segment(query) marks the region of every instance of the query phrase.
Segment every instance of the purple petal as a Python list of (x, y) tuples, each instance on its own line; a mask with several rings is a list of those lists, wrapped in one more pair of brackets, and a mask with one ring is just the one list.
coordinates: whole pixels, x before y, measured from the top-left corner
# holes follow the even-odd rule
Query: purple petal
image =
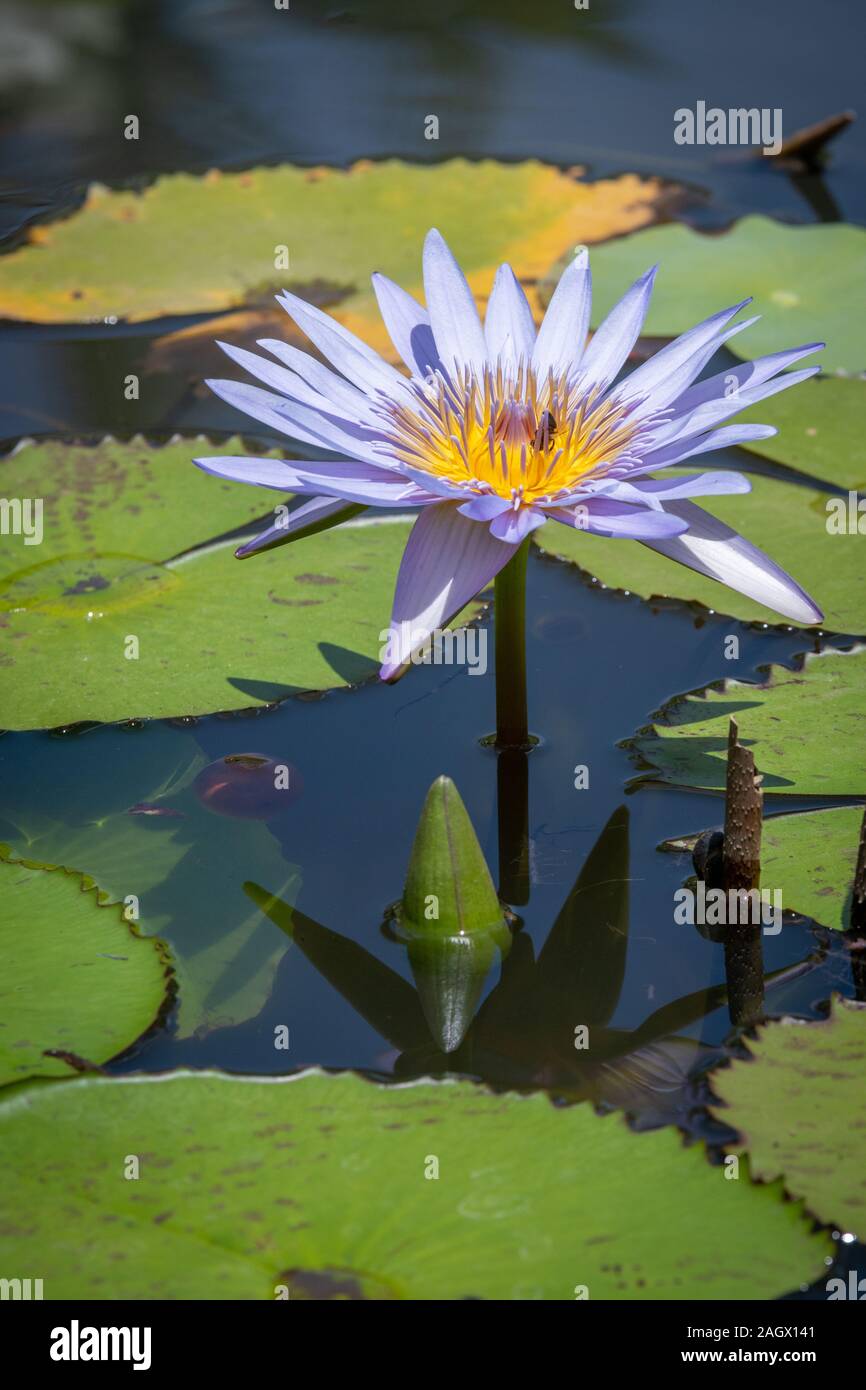
[(291, 465), (286, 460), (249, 457), (201, 457), (193, 459), (193, 463), (208, 474), (230, 480), (286, 492), (296, 491), (298, 478)]
[(492, 537), (487, 525), (464, 518), (451, 504), (441, 504), (428, 508), (418, 516), (404, 552), (398, 576), (392, 613), (388, 654), (379, 674), (383, 680), (393, 679), (432, 632), (445, 626), (497, 574), (517, 548)]
[(648, 397), (664, 385), (678, 369), (691, 360), (717, 338), (720, 332), (739, 311), (749, 303), (751, 299), (746, 299), (740, 303), (717, 313), (680, 336), (657, 352), (647, 361), (633, 371), (613, 392), (617, 400), (632, 399), (636, 397)]
[(358, 337), (350, 332), (330, 316), (287, 291), (276, 297), (279, 302), (325, 357), (350, 380), (369, 394), (383, 392), (392, 396), (408, 388), (407, 379)]
[(686, 523), (664, 511), (647, 507), (631, 506), (613, 499), (594, 497), (579, 503), (573, 508), (548, 508), (550, 517), (574, 528), (610, 538), (641, 540), (675, 536), (686, 530)]
[(774, 436), (778, 431), (775, 426), (742, 424), (719, 428), (700, 436), (692, 436), (646, 454), (640, 464), (626, 476), (631, 477), (678, 463), (702, 453), (764, 439)]
[(498, 268), (486, 312), (484, 330), (491, 361), (500, 359), (514, 368), (521, 359), (527, 362), (531, 360), (536, 334), (532, 312), (523, 290), (509, 265), (503, 264)]
[(280, 518), (266, 529), (239, 547), (235, 552), (236, 558), (242, 559), (285, 543), (302, 539), (325, 530), (335, 527), (363, 510), (362, 506), (328, 496), (317, 496)]
[(580, 361), (586, 341), (591, 311), (591, 276), (588, 254), (584, 248), (564, 271), (550, 301), (535, 342), (532, 360), (537, 376), (544, 379), (551, 371), (555, 374), (576, 367)]
[(687, 413), (705, 402), (723, 397), (730, 398), (731, 379), (735, 380), (737, 390), (756, 388), (805, 356), (824, 348), (824, 343), (816, 342), (789, 350), (769, 354), (727, 369), (694, 385), (674, 403), (678, 414)]
[(743, 494), (751, 491), (751, 482), (743, 475), (730, 469), (694, 474), (686, 474), (679, 478), (650, 479), (634, 483), (624, 482), (616, 485), (608, 495), (645, 503), (650, 500), (659, 502), (694, 496), (728, 495)]
[(422, 378), (441, 365), (427, 311), (409, 294), (389, 278), (377, 272), (371, 278), (381, 315), (394, 346), (412, 373)]
[(281, 340), (263, 339), (257, 345), (281, 360), (298, 376), (329, 402), (331, 409), (348, 418), (364, 419), (372, 416), (369, 398), (356, 387), (309, 354)]
[(467, 489), (437, 475), (407, 464), (401, 464), (400, 468), (405, 477), (413, 482), (421, 492), (436, 499), (461, 502), (473, 496)]
[(823, 621), (823, 614), (804, 590), (770, 558), (731, 528), (690, 501), (668, 503), (667, 510), (688, 523), (687, 533), (669, 540), (647, 541), (648, 546), (671, 559), (722, 583), (801, 625), (809, 625)]
[(814, 376), (822, 369), (818, 366), (776, 377), (759, 386), (740, 389), (731, 395), (708, 400), (687, 413), (676, 415), (653, 432), (653, 445), (655, 449), (678, 440), (683, 440), (719, 424), (725, 419), (758, 402)]
[[(329, 398), (303, 380), (298, 374), (244, 349), (217, 340), (217, 344), (228, 357), (247, 372), (290, 399), (320, 411), (342, 414), (342, 410), (333, 399)], [(351, 415), (355, 421), (363, 419), (370, 424), (378, 424), (376, 417), (371, 410), (369, 400), (361, 392), (353, 391), (356, 399), (352, 404)]]
[(464, 275), (440, 233), (433, 228), (425, 239), (423, 255), (423, 271), (426, 301), (434, 337), (439, 354), (446, 369), (451, 370), (466, 365), (477, 373), (481, 372), (487, 360), (487, 353), (483, 330), (474, 300)]
[(335, 415), (327, 416), (302, 405), (245, 383), (210, 379), (206, 384), (217, 395), (231, 405), (276, 431), (304, 443), (325, 449), (334, 448), (350, 456), (386, 467), (388, 462), (372, 447), (377, 438), (370, 429)]
[(395, 507), (416, 505), (420, 499), (418, 487), (400, 474), (380, 469), (353, 460), (309, 461), (302, 462), (242, 457), (212, 457), (194, 459), (196, 465), (214, 476), (286, 492), (324, 494), (361, 504)]
[[(717, 334), (706, 344), (677, 366), (673, 367), (664, 380), (660, 381), (645, 399), (637, 404), (634, 414), (636, 419), (664, 410), (679, 398), (697, 377), (717, 351), (731, 338), (759, 321), (760, 316), (753, 316)], [(631, 379), (627, 378), (625, 384)]]
[(518, 544), (530, 533), (544, 524), (547, 519), (545, 512), (524, 506), (516, 510), (512, 508), (493, 519), (490, 525), (490, 533), (499, 540), (514, 544)]
[(627, 359), (641, 331), (649, 306), (654, 280), (658, 267), (654, 266), (638, 279), (608, 314), (594, 334), (585, 352), (581, 365), (581, 383), (587, 390), (596, 387), (604, 390), (613, 382)]
[(459, 513), (476, 521), (490, 521), (504, 512), (512, 508), (511, 502), (504, 498), (494, 494), (484, 494), (473, 497), (458, 508)]

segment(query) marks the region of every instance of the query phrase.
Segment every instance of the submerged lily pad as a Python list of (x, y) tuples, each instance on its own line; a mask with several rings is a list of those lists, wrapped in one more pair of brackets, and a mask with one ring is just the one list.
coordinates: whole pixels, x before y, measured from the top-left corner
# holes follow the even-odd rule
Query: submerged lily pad
[(93, 186), (83, 207), (67, 219), (32, 229), (27, 244), (0, 259), (0, 316), (43, 322), (85, 322), (110, 316), (137, 321), (177, 313), (213, 312), (263, 299), (279, 288), (313, 286), (323, 278), (343, 292), (339, 317), (353, 326), (377, 324), (369, 274), (381, 269), (409, 289), (419, 286), (421, 245), (428, 228), (436, 226), (449, 237), (475, 291), (488, 293), (497, 263), (509, 259), (520, 276), (534, 281), (577, 243), (593, 242), (649, 223), (670, 195), (663, 182), (630, 174), (590, 184), (537, 160), (511, 165), (455, 159), (439, 164), (361, 163), (348, 170), (283, 167), (228, 174), (168, 175), (139, 193)]
[[(729, 1181), (671, 1129), (635, 1136), (618, 1117), (598, 1118), (588, 1106), (557, 1110), (543, 1097), (492, 1096), (466, 1084), (378, 1087), (353, 1076), (311, 1074), (270, 1082), (182, 1072), (159, 1079), (88, 1079), (31, 1093), (0, 1107), (0, 1132), (8, 1176), (0, 1196), (9, 1267), (40, 1270), (47, 1298), (345, 1299), (508, 1300), (770, 1298), (819, 1275), (831, 1245), (776, 1188)], [(140, 1156), (139, 1181), (122, 1181), (124, 1158)]]
[(835, 998), (828, 1022), (806, 1023), (790, 1020), (766, 1024), (748, 1044), (755, 1060), (735, 1062), (714, 1074), (712, 1086), (724, 1105), (716, 1111), (719, 1118), (740, 1132), (743, 1148), (748, 1150), (752, 1175), (770, 1183), (782, 1176), (785, 1188), (794, 1198), (801, 1198), (818, 1219), (864, 1238), (866, 1231), (866, 1177), (861, 1136), (866, 1126), (866, 1007)]
[(284, 860), (277, 839), (266, 825), (210, 815), (189, 786), (205, 758), (199, 757), (150, 790), (136, 807), (106, 812), (100, 805), (101, 792), (85, 802), (89, 765), (83, 758), (72, 791), (74, 810), (63, 802), (71, 773), (62, 778), (50, 815), (20, 808), (16, 786), (0, 795), (0, 833), (26, 860), (49, 864), (73, 864), (99, 884), (99, 901), (123, 904), (132, 894), (138, 930), (144, 935), (164, 938), (172, 947), (178, 990), (175, 1023), (176, 1037), (203, 1036), (216, 1028), (233, 1026), (259, 1014), (271, 991), (276, 971), (289, 945), (285, 936), (251, 907), (243, 889), (244, 875), (253, 869), (278, 885), (282, 896), (292, 902), (301, 882), (298, 868)]
[(802, 672), (773, 667), (769, 683), (759, 686), (728, 679), (720, 690), (710, 689), (676, 702), (666, 712), (666, 722), (654, 725), (651, 733), (635, 738), (633, 748), (651, 764), (654, 776), (676, 785), (722, 790), (725, 786), (729, 717), (736, 716), (742, 744), (752, 748), (765, 791), (801, 795), (862, 796), (866, 785), (866, 650), (806, 656)]
[(126, 1050), (155, 1023), (168, 998), (172, 972), (163, 942), (144, 939), (124, 917), (121, 907), (104, 905), (93, 882), (74, 871), (30, 864), (11, 856), (7, 846), (0, 846), (0, 952), (4, 963), (0, 985), (0, 1086), (33, 1078), (68, 1077), (83, 1066), (99, 1066)]
[[(755, 452), (799, 470), (805, 478), (777, 479), (750, 474), (751, 493), (707, 498), (707, 510), (750, 540), (794, 576), (824, 610), (826, 631), (866, 635), (866, 567), (864, 563), (864, 539), (847, 497), (831, 498), (831, 489), (866, 491), (866, 384), (860, 381), (815, 379), (783, 392), (743, 413), (743, 420), (775, 425), (780, 434), (752, 445)], [(534, 534), (541, 549), (573, 562), (611, 588), (626, 589), (648, 599), (660, 595), (695, 602), (742, 620), (782, 624), (780, 615), (720, 583), (668, 559), (645, 546), (593, 536), (550, 522)], [(826, 492), (806, 483), (806, 477), (826, 483)], [(834, 515), (843, 508), (845, 528), (840, 531)], [(699, 471), (704, 461), (699, 458), (682, 467)], [(682, 474), (681, 470), (662, 470), (659, 476)], [(747, 473), (751, 462), (741, 455)]]
[[(282, 495), (208, 478), (192, 465), (196, 440), (160, 448), (106, 441), (94, 449), (53, 443), (26, 446), (3, 464), (6, 496), (46, 499), (41, 545), (26, 546), (23, 534), (3, 537), (0, 588), (0, 728), (23, 729), (85, 721), (198, 714), (258, 706), (298, 690), (327, 688), (356, 682), (374, 672), (379, 662), (380, 634), (388, 625), (396, 573), (411, 523), (405, 520), (355, 523), (244, 562), (234, 559), (235, 540), (202, 546), (203, 541), (264, 513)], [(238, 441), (231, 441), (212, 453), (238, 453)]]
[(669, 224), (614, 240), (593, 253), (593, 327), (597, 325), (630, 283), (657, 262), (662, 266), (643, 331), (648, 336), (674, 337), (715, 312), (750, 295), (755, 299), (749, 311), (763, 316), (757, 324), (730, 340), (730, 351), (746, 359), (819, 339), (828, 345), (821, 359), (826, 370), (858, 371), (866, 367), (866, 356), (859, 325), (866, 287), (866, 229), (842, 224), (789, 226), (762, 216), (747, 216), (723, 234), (705, 235), (680, 224)]

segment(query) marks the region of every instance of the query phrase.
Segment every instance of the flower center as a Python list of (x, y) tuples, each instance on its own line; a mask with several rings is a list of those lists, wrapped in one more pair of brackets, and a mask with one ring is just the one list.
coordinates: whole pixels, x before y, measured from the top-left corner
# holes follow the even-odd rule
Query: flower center
[(646, 422), (634, 420), (634, 400), (625, 404), (605, 399), (598, 389), (585, 390), (565, 374), (540, 378), (522, 362), (515, 373), (500, 365), (486, 367), (480, 377), (464, 371), (450, 379), (437, 372), (424, 381), (407, 383), (411, 396), (385, 405), (387, 443), (396, 458), (413, 468), (449, 482), (474, 494), (492, 493), (519, 504), (554, 501), (592, 477), (606, 476), (615, 465), (634, 458), (627, 451)]

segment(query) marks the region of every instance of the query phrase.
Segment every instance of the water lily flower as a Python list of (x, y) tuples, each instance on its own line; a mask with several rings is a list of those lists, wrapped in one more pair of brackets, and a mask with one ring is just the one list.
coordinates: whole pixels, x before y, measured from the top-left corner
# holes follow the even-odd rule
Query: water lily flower
[[(409, 375), (400, 371), (330, 316), (289, 292), (277, 298), (331, 367), (289, 344), (265, 338), (259, 344), (274, 360), (222, 343), (228, 356), (270, 390), (225, 379), (207, 383), (217, 395), (266, 426), (330, 456), (302, 461), (259, 458), (198, 458), (196, 464), (217, 476), (311, 498), (237, 551), (242, 558), (340, 523), (364, 507), (421, 508), (406, 546), (396, 584), (388, 657), (379, 674), (387, 681), (400, 673), (423, 638), (442, 628), (493, 579), (497, 578), (497, 657), (510, 653), (511, 686), (520, 685), (523, 581), (528, 536), (549, 520), (601, 536), (633, 540), (723, 583), (803, 626), (822, 621), (821, 611), (799, 585), (764, 553), (690, 499), (750, 491), (748, 479), (728, 469), (652, 477), (655, 472), (713, 450), (772, 436), (773, 426), (724, 423), (738, 412), (815, 374), (819, 367), (783, 370), (824, 345), (816, 343), (774, 353), (697, 380), (717, 348), (757, 320), (733, 321), (749, 300), (715, 313), (620, 379), (620, 373), (642, 329), (657, 267), (640, 276), (590, 338), (591, 280), (588, 253), (582, 249), (564, 271), (537, 332), (527, 298), (509, 265), (499, 266), (483, 325), (466, 279), (438, 230), (425, 240), (423, 262), (426, 309), (393, 281), (376, 273), (372, 282), (384, 323)], [(524, 717), (512, 709), (512, 726)]]

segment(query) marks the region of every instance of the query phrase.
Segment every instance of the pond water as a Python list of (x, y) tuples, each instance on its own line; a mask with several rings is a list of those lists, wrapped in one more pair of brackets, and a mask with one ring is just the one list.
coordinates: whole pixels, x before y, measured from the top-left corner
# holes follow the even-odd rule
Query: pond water
[[(720, 1144), (729, 1133), (705, 1112), (707, 1069), (738, 1046), (722, 946), (673, 921), (673, 893), (692, 871), (689, 857), (659, 851), (661, 841), (721, 822), (720, 799), (652, 784), (625, 743), (671, 697), (729, 676), (756, 681), (770, 661), (793, 666), (819, 639), (603, 590), (566, 565), (533, 551), (528, 572), (529, 719), (540, 745), (507, 763), (481, 741), (494, 725), (493, 640), (487, 671), (418, 666), (393, 688), (375, 682), (250, 713), (0, 736), (0, 838), (15, 839), (49, 815), (78, 843), (128, 818), (113, 864), (118, 881), (170, 841), (181, 849), (155, 903), (161, 934), (183, 951), (204, 950), (252, 906), (245, 883), (278, 895), (297, 869), (296, 905), (313, 925), (285, 950), (254, 1018), (186, 1036), (171, 1012), (111, 1072), (193, 1067), (273, 1074), (314, 1064), (396, 1078), (452, 1072), (505, 1088), (548, 1087), (558, 1098), (624, 1107), (641, 1127), (671, 1122)], [(686, 0), (596, 0), (579, 16), (568, 4), (451, 3), (419, 8), (377, 0), (364, 6), (293, 2), (280, 27), (255, 4), (192, 0), (136, 6), (93, 6), (90, 29), (52, 20), (50, 54), (12, 94), (0, 138), (0, 228), (11, 245), (29, 224), (75, 207), (90, 180), (122, 185), (166, 172), (282, 162), (346, 164), (360, 158), (534, 157), (601, 176), (627, 169), (688, 184), (687, 220), (719, 229), (749, 210), (794, 222), (865, 218), (866, 123), (843, 134), (826, 175), (790, 177), (755, 160), (672, 145), (673, 109), (694, 102), (782, 107), (788, 131), (833, 113), (862, 86), (863, 14), (838, 0), (820, 7), (822, 50), (812, 48), (817, 9), (803, 0), (780, 7), (738, 1), (697, 10)], [(148, 372), (156, 339), (194, 319), (72, 328), (4, 325), (0, 334), (0, 440), (55, 433), (65, 438), (206, 431), (214, 439), (237, 430), (238, 416), (200, 389), (196, 361)], [(387, 928), (386, 913), (401, 891), (418, 814), (430, 783), (442, 772), (456, 780), (502, 895), (515, 911), (511, 952), (487, 980), (477, 1016), (457, 1054), (439, 1052), (419, 1009), (406, 950)], [(239, 822), (193, 805), (186, 785), (159, 803), (177, 815), (135, 815), (170, 771), (250, 751), (292, 763), (304, 790), (278, 818)], [(831, 993), (858, 994), (849, 956), (841, 939), (787, 913), (782, 931), (762, 937), (766, 1013), (822, 1017)], [(234, 974), (234, 986), (287, 940), (264, 915)], [(597, 1039), (591, 1067), (572, 1043), (576, 996)], [(15, 8), (25, 52), (37, 53), (34, 10)], [(128, 109), (141, 116), (142, 140), (131, 145), (116, 134)], [(141, 400), (127, 402), (117, 384), (129, 370), (144, 373)], [(740, 661), (724, 660), (724, 635), (739, 634)], [(574, 991), (567, 1018), (556, 1008), (563, 977)], [(424, 142), (424, 116), (439, 115), (439, 142)], [(289, 1028), (289, 1051), (273, 1046), (280, 1025)], [(576, 766), (588, 768), (589, 787), (575, 789)], [(768, 794), (767, 813), (793, 804)], [(720, 463), (751, 466), (733, 453)]]

